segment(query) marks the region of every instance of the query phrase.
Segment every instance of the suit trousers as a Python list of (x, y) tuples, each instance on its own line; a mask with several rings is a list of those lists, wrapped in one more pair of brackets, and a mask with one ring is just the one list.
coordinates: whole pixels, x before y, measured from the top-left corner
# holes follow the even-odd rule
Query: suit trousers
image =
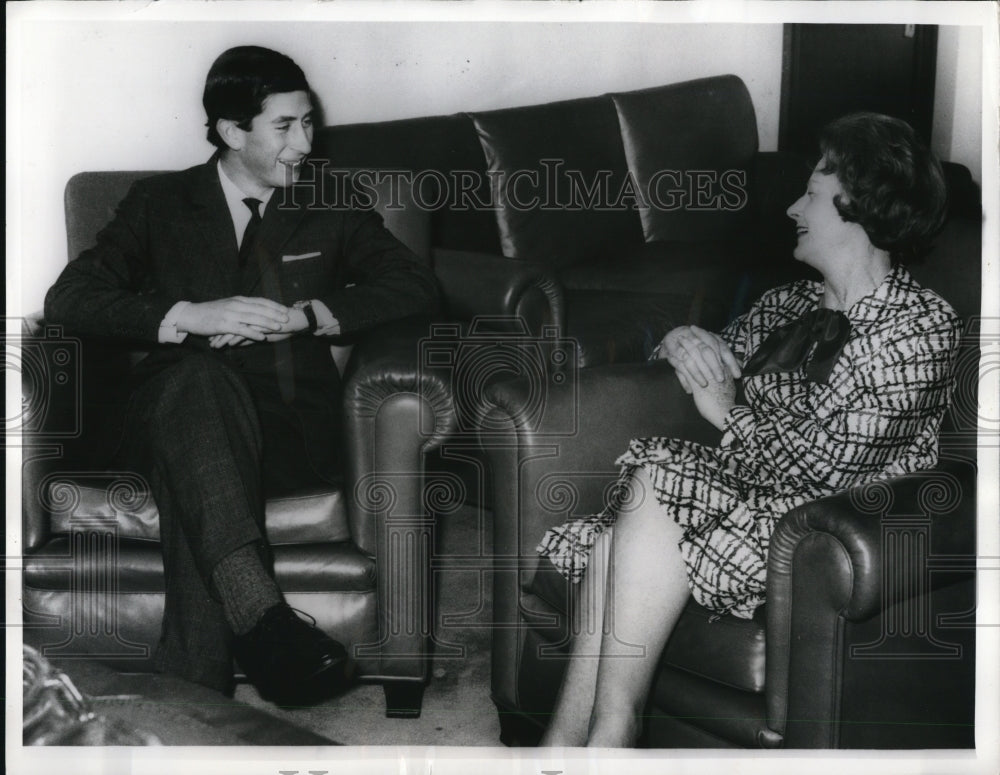
[(227, 693), (234, 687), (231, 648), (233, 634), (226, 622), (221, 601), (212, 584), (212, 573), (219, 560), (245, 545), (255, 545), (266, 568), (272, 570), (264, 528), (264, 505), (267, 495), (337, 480), (335, 471), (316, 472), (310, 464), (293, 410), (282, 402), (276, 381), (263, 375), (248, 375), (233, 366), (224, 352), (192, 352), (144, 378), (131, 396), (116, 462), (145, 476), (159, 512), (166, 589), (163, 628), (156, 659), (158, 669)]

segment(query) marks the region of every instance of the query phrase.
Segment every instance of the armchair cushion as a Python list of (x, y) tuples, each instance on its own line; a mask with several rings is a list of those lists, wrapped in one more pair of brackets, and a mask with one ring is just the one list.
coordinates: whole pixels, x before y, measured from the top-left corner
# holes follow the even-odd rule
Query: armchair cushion
[[(275, 572), (284, 593), (306, 593), (333, 590), (340, 592), (370, 592), (375, 588), (375, 562), (359, 554), (349, 542), (294, 544), (282, 547), (275, 552)], [(25, 566), (25, 587), (35, 590), (66, 590), (70, 588), (71, 570), (88, 578), (99, 578), (105, 556), (74, 552), (72, 535), (54, 537), (46, 546), (44, 554), (48, 561), (35, 561)], [(162, 554), (157, 542), (132, 539), (120, 539), (117, 555), (119, 565), (115, 582), (118, 594), (160, 593), (164, 592)]]
[[(160, 537), (159, 515), (155, 504), (138, 475), (106, 473), (87, 475), (69, 473), (52, 476), (42, 485), (44, 489), (43, 504), (50, 512), (50, 531), (55, 534), (69, 534), (72, 529), (72, 519), (82, 517), (115, 519), (118, 537), (157, 541)], [(266, 527), (269, 543), (275, 545), (288, 543), (333, 542), (350, 540), (343, 494), (338, 488), (305, 492), (269, 499), (265, 508)], [(128, 498), (121, 498), (122, 488), (128, 488)], [(64, 497), (74, 498), (72, 503), (65, 502)]]

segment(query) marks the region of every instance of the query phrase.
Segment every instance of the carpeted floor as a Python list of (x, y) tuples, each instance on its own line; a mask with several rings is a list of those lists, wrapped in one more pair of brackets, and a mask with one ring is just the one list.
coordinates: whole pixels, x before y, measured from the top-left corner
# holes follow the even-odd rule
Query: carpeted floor
[(386, 719), (384, 694), (380, 684), (360, 684), (341, 696), (312, 708), (284, 710), (260, 699), (252, 686), (242, 685), (237, 688), (236, 699), (349, 746), (405, 745), (410, 746), (500, 746), (498, 716), (489, 695), (492, 592), (488, 567), (492, 544), (490, 514), (473, 507), (462, 507), (438, 519), (438, 549), (433, 565), (437, 599), (434, 629), (436, 648), (432, 666), (433, 677), (425, 692), (421, 717), (414, 719)]

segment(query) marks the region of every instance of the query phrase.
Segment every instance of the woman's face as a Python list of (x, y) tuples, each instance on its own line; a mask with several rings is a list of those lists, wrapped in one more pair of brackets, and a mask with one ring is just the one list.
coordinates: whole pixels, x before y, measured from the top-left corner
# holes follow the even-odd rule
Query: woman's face
[(834, 204), (834, 197), (839, 196), (847, 199), (837, 175), (819, 172), (826, 162), (821, 160), (808, 181), (806, 192), (788, 208), (787, 213), (796, 223), (797, 243), (794, 252), (795, 258), (823, 272), (829, 261), (844, 253), (845, 249), (855, 249), (859, 235), (864, 235), (863, 229), (856, 223), (843, 221)]

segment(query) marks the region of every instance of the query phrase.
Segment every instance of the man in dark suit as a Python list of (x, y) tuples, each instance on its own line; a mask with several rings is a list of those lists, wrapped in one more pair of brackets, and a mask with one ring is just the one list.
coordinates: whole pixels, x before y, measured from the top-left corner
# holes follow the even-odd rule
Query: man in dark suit
[(314, 105), (303, 72), (290, 58), (268, 49), (246, 46), (225, 51), (209, 70), (203, 100), (208, 119), (208, 138), (219, 150), (205, 165), (136, 182), (93, 248), (69, 263), (46, 297), (45, 317), (81, 334), (142, 340), (153, 349), (131, 374), (130, 397), (114, 459), (146, 475), (160, 513), (166, 584), (163, 634), (157, 654), (159, 668), (226, 692), (232, 689), (232, 654), (264, 696), (291, 703), (320, 699), (342, 687), (352, 669), (344, 648), (288, 607), (271, 576), (263, 528), (265, 496), (336, 478), (339, 467), (340, 375), (331, 356), (329, 336), (363, 331), (383, 322), (432, 311), (438, 298), (434, 276), (384, 228), (377, 214), (305, 205), (316, 197), (294, 195), (309, 184), (304, 163), (312, 147)]

